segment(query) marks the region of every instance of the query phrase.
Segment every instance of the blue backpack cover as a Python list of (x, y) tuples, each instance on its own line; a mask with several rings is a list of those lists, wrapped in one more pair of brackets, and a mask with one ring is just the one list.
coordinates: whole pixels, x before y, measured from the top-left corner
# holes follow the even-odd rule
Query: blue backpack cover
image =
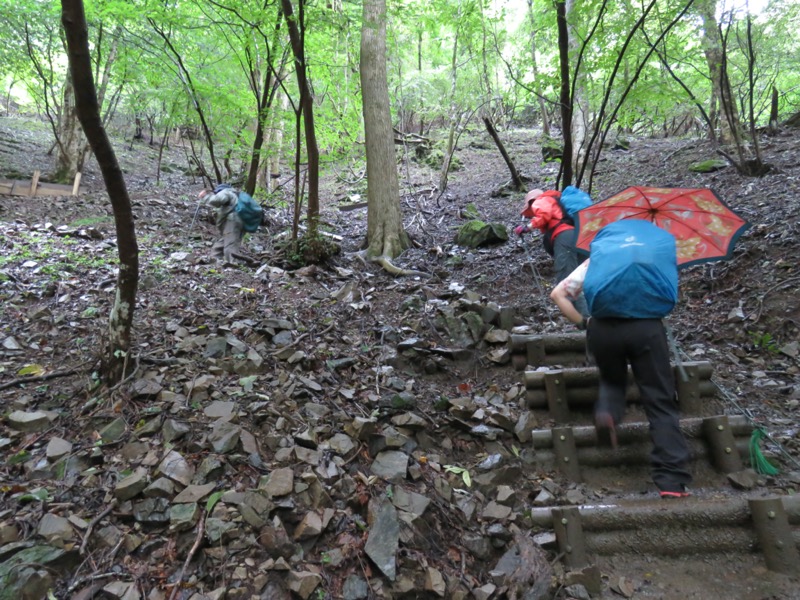
[(574, 186), (570, 185), (565, 188), (561, 193), (560, 202), (564, 216), (573, 219), (575, 214), (580, 210), (591, 205), (592, 201), (589, 195), (584, 191)]
[(671, 312), (678, 300), (678, 278), (676, 242), (672, 234), (644, 220), (626, 219), (609, 224), (597, 233), (590, 246), (590, 261), (583, 288), (591, 316), (601, 318), (663, 318)]
[(244, 230), (248, 232), (254, 232), (259, 228), (262, 223), (263, 210), (247, 192), (239, 191), (236, 210), (243, 223)]

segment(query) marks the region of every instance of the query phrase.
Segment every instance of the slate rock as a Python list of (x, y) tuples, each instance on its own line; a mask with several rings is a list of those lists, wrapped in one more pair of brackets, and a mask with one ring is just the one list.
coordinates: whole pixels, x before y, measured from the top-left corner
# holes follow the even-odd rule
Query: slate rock
[(362, 600), (368, 598), (369, 594), (369, 587), (365, 579), (355, 574), (351, 574), (347, 578), (344, 583), (342, 591), (343, 596), (343, 600)]
[(62, 546), (64, 542), (73, 539), (74, 535), (74, 531), (70, 523), (66, 518), (48, 513), (41, 518), (37, 531), (38, 535), (45, 539), (50, 543), (56, 546)]
[(111, 443), (119, 441), (122, 438), (126, 431), (127, 427), (125, 420), (121, 418), (117, 418), (103, 428), (98, 432), (102, 440), (106, 443)]
[(258, 487), (266, 492), (269, 497), (273, 498), (287, 495), (293, 492), (294, 486), (294, 471), (290, 468), (282, 468), (274, 471), (270, 474), (268, 479), (264, 485)]
[(241, 427), (228, 421), (220, 420), (214, 423), (212, 430), (208, 437), (209, 442), (217, 453), (224, 454), (233, 451), (239, 443)]
[(157, 471), (167, 477), (185, 486), (190, 484), (195, 471), (188, 463), (181, 454), (174, 450), (169, 450), (159, 465)]
[(406, 479), (408, 467), (408, 456), (404, 452), (390, 450), (381, 452), (377, 455), (370, 468), (374, 474), (391, 482), (399, 482)]
[(318, 574), (310, 571), (291, 571), (287, 577), (287, 585), (290, 590), (296, 594), (303, 600), (307, 600), (322, 581), (322, 577)]
[(46, 456), (48, 460), (55, 461), (72, 452), (73, 445), (68, 441), (58, 437), (52, 437), (48, 443), (46, 450)]
[(36, 545), (22, 550), (5, 559), (0, 564), (0, 600), (17, 600), (47, 598), (49, 592), (54, 586), (55, 577), (68, 572), (78, 564), (80, 558), (77, 550), (67, 550), (46, 545)]
[(169, 514), (170, 504), (168, 500), (164, 498), (149, 498), (134, 503), (133, 508), (133, 515), (135, 520), (142, 523), (161, 524), (169, 522), (170, 518)]
[(51, 417), (48, 413), (41, 411), (34, 411), (30, 412), (15, 410), (9, 414), (7, 418), (9, 427), (21, 432), (38, 432), (43, 431), (50, 427), (51, 421)]
[(399, 543), (400, 525), (395, 507), (389, 502), (384, 502), (377, 508), (364, 550), (367, 555), (381, 572), (391, 581), (395, 581), (397, 574), (396, 554)]
[(175, 531), (185, 531), (194, 528), (200, 515), (200, 507), (195, 503), (186, 503), (184, 504), (173, 504), (170, 508), (169, 512), (170, 530)]
[(114, 496), (121, 501), (132, 499), (144, 490), (148, 484), (146, 471), (142, 470), (137, 471), (119, 481), (115, 486), (114, 491)]

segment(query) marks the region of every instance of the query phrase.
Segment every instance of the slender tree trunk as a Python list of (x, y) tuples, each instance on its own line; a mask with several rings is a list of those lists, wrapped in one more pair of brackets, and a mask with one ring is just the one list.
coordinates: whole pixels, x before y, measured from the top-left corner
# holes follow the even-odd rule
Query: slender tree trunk
[(512, 184), (513, 188), (518, 191), (523, 191), (525, 187), (524, 182), (518, 170), (508, 154), (504, 146), (491, 121), (488, 117), (484, 116), (483, 119), (487, 131), (495, 142), (510, 172)]
[(291, 0), (281, 0), (284, 13), (288, 28), (290, 40), (295, 61), (296, 73), (300, 95), (300, 105), (302, 112), (308, 163), (308, 201), (307, 212), (309, 237), (316, 237), (319, 218), (319, 151), (315, 131), (313, 111), (313, 97), (307, 77), (307, 68), (305, 58), (304, 36), (305, 32), (304, 15), (304, 0), (300, 0), (298, 14), (294, 16)]
[(537, 95), (538, 102), (542, 119), (542, 128), (543, 134), (547, 137), (551, 137), (550, 122), (546, 104), (542, 93), (536, 55), (536, 46), (535, 42), (536, 34), (536, 27), (535, 16), (533, 6), (533, 0), (528, 0), (528, 13), (531, 25), (530, 49), (531, 51), (531, 65), (534, 76), (534, 81), (533, 88)]
[[(574, 74), (575, 79), (573, 93), (571, 100), (572, 104), (572, 119), (571, 123), (572, 133), (571, 137), (573, 150), (571, 157), (574, 170), (583, 162), (583, 157), (586, 151), (586, 139), (589, 128), (590, 114), (587, 95), (585, 69), (577, 68)], [(565, 17), (568, 27), (568, 41), (570, 60), (570, 64), (577, 64), (576, 59), (580, 52), (580, 37), (577, 32), (576, 0), (566, 0), (565, 9)], [(565, 152), (564, 158), (571, 156)]]
[(104, 350), (102, 371), (106, 381), (112, 385), (125, 378), (125, 369), (131, 349), (131, 334), (138, 282), (138, 248), (130, 200), (122, 173), (113, 149), (102, 123), (92, 72), (92, 66), (88, 44), (88, 32), (82, 0), (62, 0), (62, 22), (66, 36), (69, 65), (75, 92), (75, 104), (78, 117), (98, 161), (114, 212), (119, 258), (120, 262), (115, 299), (109, 318), (108, 345)]
[(573, 163), (571, 159), (573, 152), (572, 127), (572, 102), (570, 88), (569, 54), (570, 50), (568, 28), (566, 18), (566, 8), (564, 0), (556, 0), (560, 69), (560, 93), (561, 125), (563, 141), (561, 186), (565, 187), (571, 185), (573, 176)]
[(403, 228), (400, 206), (399, 185), (390, 110), (386, 62), (386, 0), (364, 0), (361, 39), (360, 74), (363, 100), (362, 105), (365, 127), (368, 210), (367, 255), (371, 257), (386, 256), (393, 259), (409, 246), (409, 242)]
[(727, 80), (723, 66), (724, 60), (722, 39), (716, 17), (716, 0), (696, 0), (695, 5), (702, 20), (702, 44), (710, 76), (712, 91), (708, 113), (710, 119), (714, 126), (721, 128), (717, 139), (722, 143), (731, 143), (736, 137), (732, 127), (738, 127), (738, 111), (734, 104), (731, 109), (735, 112), (727, 118), (723, 107), (726, 97), (730, 97), (730, 90), (726, 88)]
[(443, 162), (440, 174), (439, 189), (439, 197), (445, 192), (447, 185), (450, 166), (455, 148), (454, 149), (455, 132), (459, 124), (459, 112), (456, 100), (457, 80), (457, 61), (459, 30), (459, 25), (457, 22), (453, 45), (450, 79), (451, 79), (451, 88), (449, 101), (450, 107), (450, 118), (447, 142), (444, 154)]

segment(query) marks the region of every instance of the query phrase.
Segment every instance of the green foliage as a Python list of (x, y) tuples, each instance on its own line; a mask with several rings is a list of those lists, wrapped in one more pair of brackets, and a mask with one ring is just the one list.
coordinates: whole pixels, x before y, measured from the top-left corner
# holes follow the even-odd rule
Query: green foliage
[(341, 248), (336, 243), (325, 237), (320, 235), (315, 237), (305, 236), (297, 240), (287, 240), (282, 243), (275, 245), (280, 252), (290, 268), (298, 268), (313, 264), (323, 264), (332, 257), (337, 255), (341, 252)]
[(772, 354), (777, 354), (780, 350), (779, 345), (770, 333), (764, 332), (748, 331), (750, 337), (755, 348), (766, 351)]

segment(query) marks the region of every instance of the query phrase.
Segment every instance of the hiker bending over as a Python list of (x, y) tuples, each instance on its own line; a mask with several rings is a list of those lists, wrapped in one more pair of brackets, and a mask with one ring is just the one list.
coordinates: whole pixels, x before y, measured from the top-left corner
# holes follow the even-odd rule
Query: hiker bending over
[[(587, 343), (599, 370), (599, 391), (594, 410), (598, 441), (616, 447), (616, 427), (625, 414), (628, 362), (639, 390), (642, 405), (647, 416), (653, 449), (650, 456), (652, 478), (663, 499), (689, 496), (685, 486), (693, 479), (687, 469), (691, 453), (679, 425), (679, 412), (666, 332), (661, 319), (672, 309), (677, 298), (677, 263), (673, 236), (644, 221), (629, 220), (614, 223), (603, 229), (592, 242), (590, 258), (579, 266), (551, 292), (551, 298), (569, 320), (587, 331)], [(672, 249), (665, 277), (642, 277), (641, 270), (654, 263), (639, 252), (644, 242), (654, 235), (649, 227), (671, 238)], [(592, 316), (587, 319), (577, 311), (571, 302), (581, 291), (585, 292)], [(669, 280), (665, 294), (659, 281)], [(601, 244), (616, 244), (608, 253)], [(633, 230), (626, 225), (635, 223)], [(671, 240), (664, 240), (668, 248)]]
[(222, 184), (215, 187), (213, 191), (203, 190), (198, 194), (200, 200), (216, 209), (216, 225), (219, 231), (220, 237), (212, 247), (213, 255), (217, 258), (222, 258), (225, 263), (234, 263), (234, 258), (250, 264), (255, 261), (241, 253), (241, 244), (245, 231), (243, 222), (236, 208), (238, 200), (238, 192), (228, 184)]
[[(521, 211), (521, 215), (530, 219), (529, 224), (516, 227), (514, 231), (519, 236), (537, 229), (542, 232), (544, 248), (554, 259), (555, 283), (558, 284), (574, 271), (580, 262), (575, 248), (576, 238), (576, 231), (571, 219), (565, 216), (563, 211), (558, 201), (562, 193), (556, 190), (543, 191), (539, 189), (533, 189), (525, 195), (525, 208)], [(585, 299), (579, 294), (575, 299), (571, 300), (578, 312), (583, 316), (589, 316)]]

